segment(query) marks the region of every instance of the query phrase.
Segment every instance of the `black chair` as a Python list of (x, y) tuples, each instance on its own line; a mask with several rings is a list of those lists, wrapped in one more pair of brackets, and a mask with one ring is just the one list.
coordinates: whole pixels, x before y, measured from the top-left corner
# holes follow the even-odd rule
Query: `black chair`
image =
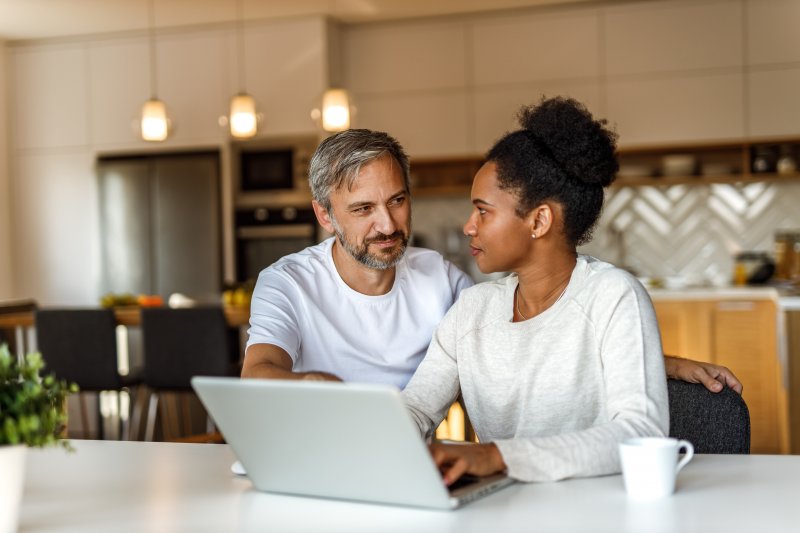
[[(233, 351), (232, 334), (237, 333), (228, 327), (221, 306), (180, 309), (160, 308), (143, 308), (141, 314), (142, 339), (144, 366), (144, 384), (150, 391), (150, 403), (147, 418), (145, 440), (153, 440), (155, 433), (156, 418), (160, 416), (162, 432), (165, 440), (173, 440), (177, 436), (182, 436), (187, 432), (179, 427), (181, 417), (171, 412), (167, 402), (159, 402), (160, 393), (177, 393), (183, 397), (183, 421), (190, 424), (192, 414), (188, 404), (187, 396), (195, 400), (195, 405), (200, 405), (192, 390), (190, 380), (194, 375), (213, 376), (238, 376), (238, 352)], [(163, 404), (159, 412), (159, 403)]]
[(718, 393), (713, 393), (700, 384), (668, 379), (668, 388), (670, 419), (670, 437), (687, 440), (693, 444), (696, 453), (719, 454), (750, 454), (750, 418), (747, 406), (741, 395), (727, 387)]
[[(123, 416), (120, 390), (132, 388), (141, 381), (134, 375), (123, 376), (119, 372), (116, 320), (113, 311), (108, 309), (38, 309), (35, 313), (35, 324), (38, 349), (42, 354), (46, 364), (45, 372), (52, 372), (58, 377), (75, 383), (81, 388), (80, 407), (83, 436), (88, 436), (88, 410), (83, 392), (99, 393), (103, 391), (116, 391), (118, 412), (120, 416), (122, 438), (126, 438), (130, 432), (130, 416)], [(104, 436), (102, 417), (99, 408), (96, 415), (100, 438)]]

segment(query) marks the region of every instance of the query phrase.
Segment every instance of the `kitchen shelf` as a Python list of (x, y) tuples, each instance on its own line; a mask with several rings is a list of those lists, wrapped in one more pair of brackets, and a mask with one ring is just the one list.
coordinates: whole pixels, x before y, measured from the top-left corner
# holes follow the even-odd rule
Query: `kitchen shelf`
[[(674, 185), (701, 185), (715, 183), (744, 183), (789, 181), (800, 179), (800, 172), (780, 174), (774, 171), (781, 147), (786, 146), (792, 151), (796, 162), (800, 165), (800, 137), (772, 137), (740, 140), (633, 146), (620, 148), (618, 152), (621, 169), (643, 168), (653, 175), (619, 175), (611, 187), (669, 186)], [(465, 157), (416, 159), (411, 162), (412, 192), (416, 197), (447, 196), (468, 196), (473, 177), (485, 160), (480, 156), (463, 156)], [(678, 175), (663, 175), (664, 158), (675, 155), (687, 155), (693, 157), (695, 164), (691, 172)], [(764, 149), (771, 151), (772, 155), (769, 172), (751, 172), (757, 151)], [(702, 174), (703, 166), (730, 169), (726, 172)]]

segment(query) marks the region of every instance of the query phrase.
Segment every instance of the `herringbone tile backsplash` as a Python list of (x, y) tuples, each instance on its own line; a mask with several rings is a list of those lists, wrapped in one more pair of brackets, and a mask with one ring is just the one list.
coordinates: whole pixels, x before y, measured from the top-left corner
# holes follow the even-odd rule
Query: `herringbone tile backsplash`
[[(775, 230), (800, 229), (800, 181), (741, 184), (698, 184), (657, 187), (622, 187), (609, 190), (603, 214), (592, 242), (579, 250), (627, 268), (641, 276), (665, 278), (678, 277), (689, 284), (724, 285), (730, 282), (733, 269), (733, 258), (739, 251), (752, 250), (773, 252)], [(454, 244), (455, 238), (472, 207), (466, 199), (421, 199), (414, 199), (414, 231), (424, 245), (440, 250), (474, 275), (470, 258), (453, 250), (466, 248), (466, 239)]]

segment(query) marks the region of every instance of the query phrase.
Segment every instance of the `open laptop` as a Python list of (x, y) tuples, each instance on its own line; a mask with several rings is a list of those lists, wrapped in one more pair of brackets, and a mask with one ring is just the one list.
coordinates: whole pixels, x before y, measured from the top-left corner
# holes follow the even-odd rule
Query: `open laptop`
[(452, 509), (509, 485), (515, 481), (502, 474), (483, 478), (473, 478), (448, 490), (396, 388), (390, 386), (344, 383), (200, 377), (193, 377), (192, 385), (258, 490), (269, 492), (445, 509)]

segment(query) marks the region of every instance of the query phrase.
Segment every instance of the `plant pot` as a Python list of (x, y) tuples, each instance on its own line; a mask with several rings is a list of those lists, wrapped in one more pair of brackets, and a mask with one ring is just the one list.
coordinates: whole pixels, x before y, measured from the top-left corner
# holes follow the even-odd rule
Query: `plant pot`
[(0, 450), (0, 470), (3, 474), (0, 478), (0, 533), (12, 533), (17, 531), (19, 515), (25, 478), (25, 462), (27, 447), (23, 445), (1, 445)]

